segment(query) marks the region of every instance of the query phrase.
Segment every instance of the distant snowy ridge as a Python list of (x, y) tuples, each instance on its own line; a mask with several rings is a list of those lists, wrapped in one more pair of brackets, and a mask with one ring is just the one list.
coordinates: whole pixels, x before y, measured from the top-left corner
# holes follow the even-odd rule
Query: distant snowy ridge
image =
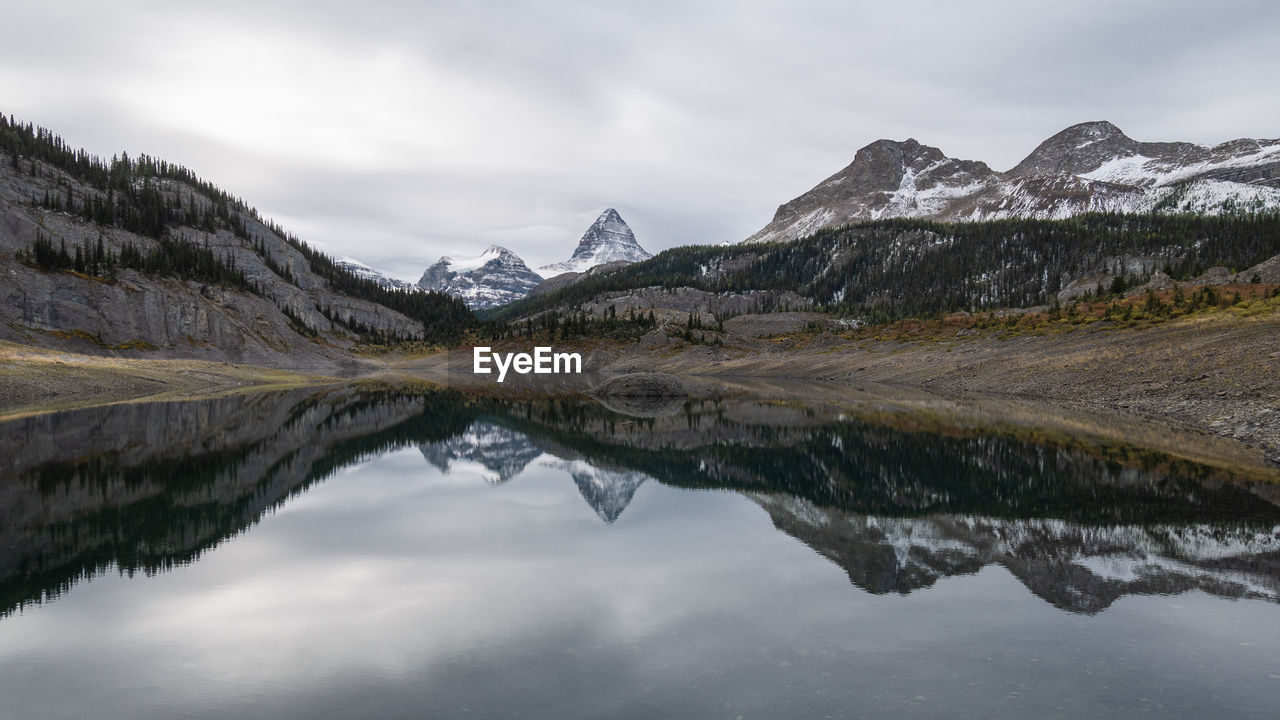
[(1075, 124), (1045, 141), (1013, 169), (1000, 173), (981, 162), (954, 159), (911, 138), (905, 141), (879, 140), (859, 150), (851, 164), (800, 196), (779, 207), (772, 222), (745, 241), (793, 240), (821, 229), (859, 221), (889, 218), (918, 218), (944, 221), (989, 220), (1020, 217), (1058, 220), (1086, 212), (1192, 212), (1209, 214), (1280, 209), (1280, 140), (1240, 139), (1209, 147), (1186, 143), (1148, 143), (1133, 141), (1110, 122)]
[(389, 289), (402, 290), (408, 290), (414, 287), (412, 283), (391, 277), (360, 261), (350, 257), (344, 257), (335, 261), (336, 265), (361, 278), (371, 280)]
[(649, 258), (653, 255), (644, 250), (637, 242), (633, 232), (615, 209), (607, 208), (585, 232), (569, 260), (541, 267), (537, 271), (548, 279), (567, 272), (583, 272), (602, 264), (613, 262), (638, 262)]
[(522, 298), (544, 279), (528, 267), (518, 255), (503, 247), (491, 245), (475, 258), (454, 258), (445, 256), (425, 270), (417, 285), (420, 289), (442, 291), (460, 298), (473, 310), (485, 309), (509, 303)]

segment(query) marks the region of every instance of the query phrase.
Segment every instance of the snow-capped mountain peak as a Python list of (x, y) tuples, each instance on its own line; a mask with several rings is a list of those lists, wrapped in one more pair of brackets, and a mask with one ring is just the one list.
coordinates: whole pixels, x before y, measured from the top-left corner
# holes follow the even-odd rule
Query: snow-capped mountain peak
[(569, 260), (541, 267), (538, 271), (545, 277), (549, 278), (568, 272), (583, 272), (595, 266), (617, 261), (636, 262), (653, 257), (639, 245), (631, 229), (614, 208), (607, 208), (585, 232)]
[(503, 305), (523, 297), (534, 287), (542, 281), (542, 277), (529, 268), (517, 254), (501, 246), (491, 245), (478, 256), (470, 258), (456, 258), (445, 256), (425, 270), (417, 285), (420, 289), (443, 291), (461, 298), (471, 309), (483, 309)]

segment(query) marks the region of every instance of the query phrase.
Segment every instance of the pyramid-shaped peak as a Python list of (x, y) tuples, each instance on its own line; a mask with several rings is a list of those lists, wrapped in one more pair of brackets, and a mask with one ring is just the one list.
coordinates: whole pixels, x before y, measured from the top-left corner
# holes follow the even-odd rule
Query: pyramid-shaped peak
[(566, 272), (582, 272), (598, 265), (613, 262), (639, 262), (652, 256), (638, 244), (633, 232), (615, 208), (610, 207), (605, 209), (585, 232), (568, 261), (545, 266), (540, 269), (547, 278)]
[[(631, 229), (615, 208), (607, 208), (584, 233), (575, 252), (575, 257), (580, 257), (585, 253), (596, 253), (602, 248), (610, 248), (648, 257), (647, 253), (640, 248)], [(627, 258), (619, 257), (618, 259), (629, 259), (633, 261), (645, 258)]]
[(601, 231), (619, 234), (625, 236), (630, 236), (634, 241), (634, 235), (631, 229), (623, 219), (616, 209), (612, 208), (607, 208), (598, 217), (584, 236), (589, 235), (594, 231), (597, 232)]

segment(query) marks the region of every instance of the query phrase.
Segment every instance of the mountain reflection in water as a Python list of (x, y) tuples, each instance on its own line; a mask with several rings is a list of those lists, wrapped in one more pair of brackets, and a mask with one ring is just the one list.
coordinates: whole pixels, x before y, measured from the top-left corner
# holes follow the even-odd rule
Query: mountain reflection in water
[(888, 424), (744, 401), (691, 401), (676, 415), (630, 418), (585, 400), (549, 399), (514, 402), (472, 397), (445, 390), (402, 390), (350, 387), (319, 392), (301, 390), (194, 402), (118, 405), (10, 421), (0, 433), (0, 615), (64, 593), (80, 582), (112, 568), (150, 574), (192, 561), (339, 469), (399, 448), (418, 447), (425, 463), (447, 474), (463, 470), (492, 485), (513, 482), (533, 463), (564, 470), (603, 523), (616, 523), (646, 480), (676, 487), (738, 491), (767, 512), (775, 527), (837, 564), (857, 588), (876, 594), (908, 594), (945, 578), (1000, 565), (1040, 598), (1065, 611), (1097, 614), (1126, 594), (1172, 594), (1198, 590), (1220, 597), (1280, 601), (1280, 508), (1240, 484), (1219, 482), (1210, 469), (1132, 449), (1096, 448), (998, 435), (903, 430)]

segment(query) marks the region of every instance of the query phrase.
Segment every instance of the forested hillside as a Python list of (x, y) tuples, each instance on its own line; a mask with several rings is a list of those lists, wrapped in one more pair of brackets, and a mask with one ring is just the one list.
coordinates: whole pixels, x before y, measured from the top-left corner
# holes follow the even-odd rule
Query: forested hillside
[[(332, 343), (420, 340), (449, 343), (476, 322), (463, 303), (442, 293), (390, 290), (356, 275), (260, 215), (242, 200), (204, 180), (185, 167), (143, 155), (133, 159), (124, 153), (107, 161), (71, 146), (52, 132), (0, 114), (0, 253), (8, 251), (17, 264), (46, 274), (13, 281), (22, 291), (17, 305), (2, 308), (24, 340), (33, 338), (26, 329), (57, 333), (80, 331), (109, 346), (121, 339), (165, 347), (186, 336), (190, 346), (215, 344), (238, 333), (223, 324), (223, 333), (195, 328), (209, 313), (199, 307), (212, 294), (191, 282), (267, 300), (281, 314), (275, 330), (261, 339), (269, 349), (295, 343), (286, 334)], [(98, 310), (97, 315), (146, 313), (131, 294), (111, 291), (124, 285), (153, 293), (153, 307), (185, 306), (187, 317), (176, 324), (162, 317), (116, 329), (112, 317), (75, 316), (83, 310)], [(214, 302), (240, 334), (262, 335), (256, 319), (269, 304), (243, 297), (234, 303)], [(66, 294), (91, 296), (94, 301), (68, 304), (56, 298)], [(135, 332), (136, 339), (115, 333)]]
[(943, 223), (903, 219), (867, 222), (824, 231), (790, 242), (723, 247), (687, 247), (668, 250), (651, 259), (513, 304), (493, 316), (498, 319), (515, 318), (553, 308), (571, 307), (605, 293), (620, 293), (646, 287), (691, 287), (712, 292), (793, 291), (813, 299), (820, 309), (884, 319), (965, 309), (1030, 306), (1051, 303), (1058, 292), (1074, 281), (1094, 276), (1103, 293), (1138, 284), (1160, 269), (1177, 278), (1194, 276), (1215, 265), (1242, 270), (1280, 253), (1280, 214), (1269, 213), (1213, 216), (1148, 214), (1140, 215), (1090, 214), (1064, 220), (1022, 219), (967, 223)]

